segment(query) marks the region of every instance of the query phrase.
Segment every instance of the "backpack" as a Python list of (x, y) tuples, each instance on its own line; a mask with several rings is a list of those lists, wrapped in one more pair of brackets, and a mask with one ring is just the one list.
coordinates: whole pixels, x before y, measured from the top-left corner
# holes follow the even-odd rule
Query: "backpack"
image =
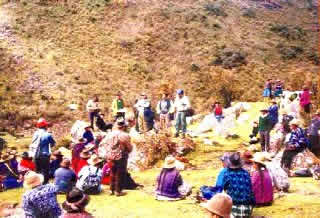
[(98, 194), (100, 192), (99, 187), (100, 187), (101, 179), (98, 175), (98, 172), (99, 168), (94, 172), (92, 172), (90, 167), (88, 167), (89, 173), (89, 175), (85, 178), (84, 179), (83, 186), (82, 184), (82, 189), (85, 194)]

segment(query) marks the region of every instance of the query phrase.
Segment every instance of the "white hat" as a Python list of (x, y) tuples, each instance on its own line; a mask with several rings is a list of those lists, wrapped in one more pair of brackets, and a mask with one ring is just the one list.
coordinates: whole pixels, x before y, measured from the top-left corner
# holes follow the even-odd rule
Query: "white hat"
[(290, 121), (291, 122), (288, 124), (293, 125), (299, 126), (300, 125), (300, 121), (297, 119), (292, 119), (294, 120)]
[(165, 162), (163, 168), (169, 169), (174, 168), (175, 168), (176, 160), (173, 156), (170, 155), (165, 158)]

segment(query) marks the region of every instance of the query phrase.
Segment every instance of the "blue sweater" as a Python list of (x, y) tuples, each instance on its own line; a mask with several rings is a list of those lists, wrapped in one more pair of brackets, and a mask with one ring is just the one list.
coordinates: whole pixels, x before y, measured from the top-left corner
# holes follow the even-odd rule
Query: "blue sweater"
[(218, 187), (222, 187), (223, 185), (223, 180), (224, 176), (228, 169), (227, 168), (223, 168), (219, 173), (219, 174), (216, 181), (216, 186)]
[(251, 179), (249, 173), (245, 170), (241, 168), (237, 169), (231, 169), (229, 168), (224, 174), (224, 176), (222, 180), (222, 184), (225, 191), (226, 190), (227, 194), (231, 196), (234, 205), (254, 205), (255, 203), (254, 192), (253, 194)]

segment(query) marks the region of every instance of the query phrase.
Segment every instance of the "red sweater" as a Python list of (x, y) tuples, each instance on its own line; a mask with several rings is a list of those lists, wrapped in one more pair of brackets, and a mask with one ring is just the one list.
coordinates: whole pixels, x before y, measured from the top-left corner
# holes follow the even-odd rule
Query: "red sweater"
[(35, 164), (31, 161), (33, 160), (22, 159), (20, 162), (19, 171), (27, 171), (32, 170), (30, 171), (35, 171)]

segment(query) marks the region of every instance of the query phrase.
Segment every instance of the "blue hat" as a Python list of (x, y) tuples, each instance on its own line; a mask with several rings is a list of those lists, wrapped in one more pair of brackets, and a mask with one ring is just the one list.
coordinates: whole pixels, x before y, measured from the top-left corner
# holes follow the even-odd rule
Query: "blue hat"
[(181, 89), (178, 89), (177, 92), (178, 95), (183, 94), (185, 92)]

